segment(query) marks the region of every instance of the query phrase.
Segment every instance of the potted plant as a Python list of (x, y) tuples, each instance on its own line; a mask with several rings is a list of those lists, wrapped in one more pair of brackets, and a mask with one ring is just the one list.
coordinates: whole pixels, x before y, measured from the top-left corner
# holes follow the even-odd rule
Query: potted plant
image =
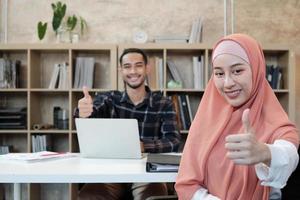
[(80, 34), (83, 35), (84, 31), (84, 30), (87, 26), (87, 24), (85, 20), (80, 16), (78, 17), (75, 15), (68, 17), (66, 23), (67, 30), (69, 33), (71, 40), (73, 43), (78, 42), (79, 38), (79, 33), (74, 29), (76, 28), (78, 23), (79, 23), (80, 27)]
[[(62, 3), (59, 1), (55, 3), (52, 3), (51, 6), (53, 11), (52, 24), (53, 31), (55, 32), (58, 41), (69, 42), (72, 40), (74, 35), (74, 41), (77, 36), (77, 41), (79, 38), (79, 34), (74, 31), (77, 26), (78, 22), (80, 23), (80, 34), (84, 34), (84, 29), (87, 28), (87, 24), (85, 20), (80, 16), (78, 17), (75, 15), (69, 16), (65, 19), (66, 12), (67, 8), (67, 5)], [(48, 23), (40, 21), (37, 26), (38, 37), (41, 41), (44, 38), (47, 31), (47, 27)]]

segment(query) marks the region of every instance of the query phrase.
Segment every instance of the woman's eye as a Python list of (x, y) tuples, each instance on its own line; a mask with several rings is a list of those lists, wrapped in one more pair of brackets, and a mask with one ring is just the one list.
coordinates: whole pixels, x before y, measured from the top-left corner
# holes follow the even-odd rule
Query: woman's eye
[(244, 70), (238, 69), (236, 70), (235, 71), (234, 69), (233, 74), (238, 75)]
[(221, 72), (220, 72), (216, 72), (214, 73), (216, 77), (221, 77), (225, 74)]

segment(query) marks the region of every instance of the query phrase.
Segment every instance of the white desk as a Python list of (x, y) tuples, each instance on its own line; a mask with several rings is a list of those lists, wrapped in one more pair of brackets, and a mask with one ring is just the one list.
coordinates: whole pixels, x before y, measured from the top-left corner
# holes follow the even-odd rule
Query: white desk
[(31, 163), (22, 163), (14, 161), (0, 160), (0, 183), (14, 183), (14, 200), (20, 199), (20, 183), (115, 183), (148, 182), (174, 182), (177, 175), (177, 173), (150, 173), (146, 172), (146, 158), (137, 160), (129, 159), (91, 159), (76, 157), (69, 158), (65, 158), (57, 160), (46, 161)]

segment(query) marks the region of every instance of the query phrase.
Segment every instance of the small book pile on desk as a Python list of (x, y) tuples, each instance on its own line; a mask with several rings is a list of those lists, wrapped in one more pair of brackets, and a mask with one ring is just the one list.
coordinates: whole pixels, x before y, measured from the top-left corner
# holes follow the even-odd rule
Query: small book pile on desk
[(183, 154), (179, 153), (160, 153), (154, 154), (156, 153), (151, 153), (147, 155), (146, 171), (149, 172), (178, 172), (181, 156)]

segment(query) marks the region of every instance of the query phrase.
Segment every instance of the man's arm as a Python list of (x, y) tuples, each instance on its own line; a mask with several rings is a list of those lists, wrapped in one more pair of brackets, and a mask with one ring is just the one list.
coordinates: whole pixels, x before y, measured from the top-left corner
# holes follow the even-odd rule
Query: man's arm
[(83, 91), (84, 95), (84, 97), (78, 101), (78, 106), (79, 107), (75, 108), (74, 114), (74, 118), (82, 117), (89, 118), (97, 118), (110, 117), (110, 113), (109, 111), (111, 99), (107, 93), (103, 94), (97, 95), (93, 102), (91, 97), (88, 93), (87, 89), (84, 87)]
[(179, 147), (180, 143), (180, 133), (179, 133), (177, 124), (176, 119), (176, 113), (173, 106), (172, 102), (168, 99), (162, 109), (163, 114), (162, 115), (162, 121), (160, 129), (160, 138), (156, 140), (146, 139), (142, 140), (145, 152), (157, 153), (164, 152), (170, 152), (177, 151)]

